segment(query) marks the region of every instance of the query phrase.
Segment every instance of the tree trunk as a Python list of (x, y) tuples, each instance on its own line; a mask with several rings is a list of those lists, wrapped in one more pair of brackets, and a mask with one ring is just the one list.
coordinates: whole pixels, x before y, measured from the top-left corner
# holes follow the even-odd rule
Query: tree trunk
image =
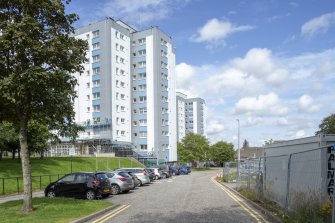
[(3, 154), (3, 150), (1, 148), (0, 150), (0, 160), (2, 160)]
[(14, 147), (12, 150), (12, 159), (15, 159), (16, 149)]
[(32, 188), (31, 171), (29, 158), (29, 154), (27, 140), (27, 118), (26, 114), (22, 114), (21, 116), (20, 125), (20, 130), (19, 134), (20, 146), (22, 165), (23, 180), (24, 188), (23, 204), (22, 211), (25, 212), (30, 212), (33, 210), (32, 203)]

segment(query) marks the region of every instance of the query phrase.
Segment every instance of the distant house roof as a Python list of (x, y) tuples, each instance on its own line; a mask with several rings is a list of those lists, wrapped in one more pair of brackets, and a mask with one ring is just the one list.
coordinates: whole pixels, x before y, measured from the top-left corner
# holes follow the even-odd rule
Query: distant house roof
[[(263, 156), (264, 154), (264, 148), (260, 147), (247, 147), (245, 148), (241, 148), (240, 151), (240, 159), (243, 160), (250, 158), (258, 158)], [(236, 157), (238, 157), (238, 149), (236, 152)]]

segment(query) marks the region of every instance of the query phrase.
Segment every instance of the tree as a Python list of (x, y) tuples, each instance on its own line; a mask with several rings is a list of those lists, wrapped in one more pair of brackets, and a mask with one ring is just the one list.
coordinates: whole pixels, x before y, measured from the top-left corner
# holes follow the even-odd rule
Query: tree
[(48, 141), (53, 139), (54, 137), (52, 133), (51, 133), (46, 125), (38, 122), (34, 120), (30, 120), (28, 124), (28, 130), (27, 141), (30, 154), (34, 152), (40, 153), (42, 159), (44, 153), (48, 148)]
[(15, 152), (19, 147), (18, 131), (14, 128), (13, 124), (9, 122), (4, 121), (0, 123), (0, 160), (2, 159), (3, 153), (3, 152), (7, 151), (11, 151), (13, 154), (13, 159), (15, 156)]
[(233, 144), (222, 141), (220, 141), (210, 146), (211, 156), (212, 160), (217, 163), (220, 163), (221, 167), (224, 162), (234, 161), (235, 157), (235, 153)]
[(249, 142), (245, 139), (243, 143), (243, 144), (242, 148), (245, 149), (245, 148), (249, 148)]
[[(19, 136), (24, 186), (23, 211), (28, 212), (33, 210), (32, 203), (32, 187), (27, 136), (29, 120), (34, 120), (48, 126), (50, 131), (62, 129), (67, 126), (73, 126), (74, 120), (73, 102), (76, 95), (74, 88), (78, 81), (70, 74), (76, 72), (82, 72), (82, 63), (86, 62), (85, 53), (88, 44), (83, 40), (79, 40), (70, 35), (74, 33), (73, 23), (78, 20), (77, 14), (65, 14), (65, 4), (60, 0), (28, 1), (6, 0), (8, 1), (0, 1), (0, 83), (0, 120), (5, 120), (14, 124), (19, 130)], [(66, 4), (71, 1), (67, 0)]]
[(274, 143), (274, 141), (275, 140), (272, 139), (264, 141), (264, 145), (270, 145)]
[(335, 114), (331, 114), (323, 119), (319, 126), (319, 130), (315, 133), (318, 134), (335, 134)]
[(209, 157), (209, 144), (208, 139), (204, 136), (197, 134), (196, 134), (190, 133), (192, 134), (187, 134), (178, 145), (178, 150), (177, 148), (179, 160), (183, 161), (184, 162), (190, 162), (194, 163), (196, 161), (207, 161)]

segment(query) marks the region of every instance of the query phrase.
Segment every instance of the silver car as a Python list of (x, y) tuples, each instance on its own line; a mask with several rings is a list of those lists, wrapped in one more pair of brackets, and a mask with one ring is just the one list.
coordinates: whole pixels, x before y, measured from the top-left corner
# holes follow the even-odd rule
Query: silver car
[(145, 170), (145, 168), (121, 168), (119, 169), (114, 170), (117, 171), (121, 171), (130, 172), (134, 173), (137, 177), (139, 179), (140, 183), (141, 186), (145, 184), (149, 184), (150, 182), (149, 176), (147, 174)]
[(130, 189), (131, 191), (134, 187), (134, 182), (132, 178), (128, 173), (119, 171), (107, 171), (105, 172), (109, 179), (109, 181), (111, 185), (111, 193), (112, 195), (116, 195), (122, 192), (125, 193), (129, 192)]

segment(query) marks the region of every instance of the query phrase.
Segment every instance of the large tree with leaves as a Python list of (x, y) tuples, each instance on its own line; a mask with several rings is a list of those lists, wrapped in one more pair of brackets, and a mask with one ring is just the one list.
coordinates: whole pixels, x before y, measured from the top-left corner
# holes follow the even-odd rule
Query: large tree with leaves
[(235, 153), (233, 144), (222, 141), (220, 141), (210, 146), (211, 156), (212, 160), (217, 163), (220, 163), (221, 166), (224, 162), (234, 161), (235, 159)]
[(335, 134), (335, 114), (331, 114), (323, 119), (319, 126), (319, 130), (315, 133), (318, 134)]
[(65, 14), (65, 5), (70, 1), (52, 0), (8, 0), (0, 2), (0, 105), (0, 120), (7, 120), (18, 127), (21, 153), (24, 187), (23, 212), (33, 211), (32, 202), (32, 187), (27, 138), (28, 120), (35, 120), (48, 126), (50, 130), (56, 130), (68, 126), (73, 126), (74, 118), (73, 101), (76, 96), (75, 87), (77, 81), (70, 73), (81, 72), (83, 68), (81, 64), (85, 61), (85, 52), (87, 48), (87, 43), (72, 36), (74, 29), (72, 25), (79, 17), (75, 14)]
[(209, 142), (207, 138), (205, 136), (191, 133), (192, 134), (187, 134), (178, 145), (177, 152), (178, 150), (178, 159), (184, 162), (188, 162), (201, 161), (208, 161), (210, 156), (209, 151)]

